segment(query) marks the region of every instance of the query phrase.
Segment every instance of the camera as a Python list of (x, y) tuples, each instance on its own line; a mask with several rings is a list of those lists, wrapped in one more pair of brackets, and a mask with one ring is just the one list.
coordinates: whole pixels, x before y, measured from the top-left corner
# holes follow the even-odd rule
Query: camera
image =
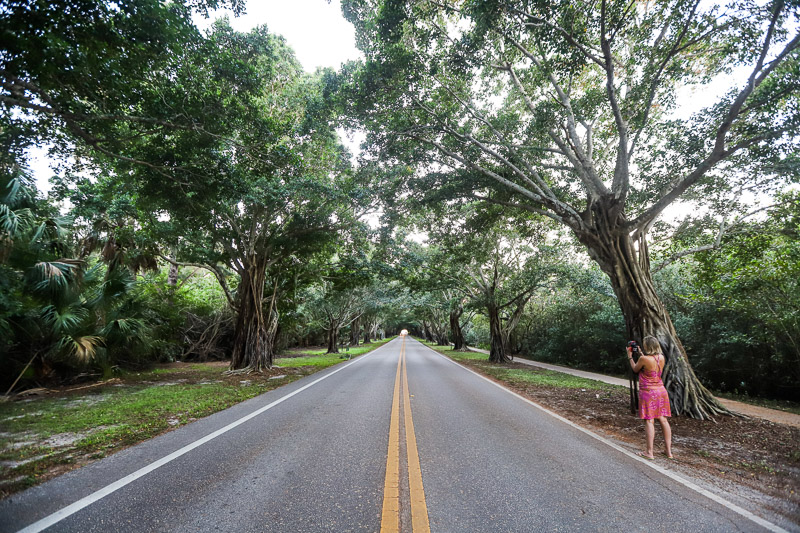
[(639, 354), (639, 347), (636, 341), (629, 341), (628, 345), (626, 346), (631, 347), (632, 351), (632, 354)]

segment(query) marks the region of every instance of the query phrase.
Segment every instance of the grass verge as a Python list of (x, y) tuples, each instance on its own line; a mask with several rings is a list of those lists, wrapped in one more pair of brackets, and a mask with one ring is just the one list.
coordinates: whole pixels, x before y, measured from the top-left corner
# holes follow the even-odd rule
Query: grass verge
[(86, 386), (51, 390), (45, 395), (0, 404), (0, 499), (64, 472), (224, 409), (341, 362), (350, 357), (364, 354), (386, 343), (389, 339), (352, 348), (349, 353), (325, 355), (325, 350), (295, 350), (275, 360), (273, 369), (261, 374), (227, 376), (227, 363), (175, 363), (141, 372), (125, 372), (115, 379)]
[(441, 346), (425, 343), (431, 348), (459, 362), (464, 362), (488, 376), (500, 381), (514, 385), (526, 384), (570, 389), (613, 390), (619, 390), (617, 386), (594, 380), (579, 377), (559, 372), (533, 367), (521, 369), (517, 368), (508, 368), (504, 366), (490, 363), (486, 354), (475, 352), (454, 352), (451, 347)]

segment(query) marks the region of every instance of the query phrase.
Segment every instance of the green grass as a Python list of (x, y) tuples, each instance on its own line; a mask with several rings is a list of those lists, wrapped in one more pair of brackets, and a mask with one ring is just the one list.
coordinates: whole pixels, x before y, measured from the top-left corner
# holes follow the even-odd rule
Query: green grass
[(418, 340), (430, 348), (459, 361), (486, 361), (488, 364), (488, 355), (480, 352), (459, 352), (453, 351), (453, 346), (440, 346), (428, 341), (424, 341), (417, 339)]
[(534, 367), (522, 369), (514, 369), (501, 365), (490, 363), (487, 355), (479, 352), (454, 352), (451, 347), (438, 346), (426, 342), (425, 344), (459, 362), (465, 362), (496, 379), (511, 384), (529, 384), (561, 388), (603, 390), (614, 390), (620, 387), (594, 380), (579, 377), (568, 374)]
[(342, 362), (343, 358), (338, 354), (328, 354), (330, 355), (305, 356), (275, 359), (274, 364), (278, 367), (313, 367), (326, 368), (335, 364)]
[(176, 367), (158, 368), (141, 371), (123, 371), (117, 376), (127, 383), (136, 382), (169, 381), (174, 375), (191, 372), (194, 378), (202, 378), (211, 380), (219, 378), (220, 374), (225, 368), (211, 366), (195, 363), (188, 363)]
[(562, 388), (604, 390), (614, 390), (620, 388), (617, 386), (594, 380), (579, 377), (559, 372), (540, 369), (504, 369), (506, 370), (497, 369), (496, 373), (496, 377), (504, 381)]
[[(229, 407), (312, 373), (342, 362), (342, 354), (316, 355), (320, 349), (299, 357), (279, 358), (274, 361), (280, 368), (267, 375), (248, 375), (224, 376), (225, 367), (200, 364), (187, 364), (136, 372), (121, 372), (118, 378), (98, 386), (53, 397), (46, 397), (25, 401), (0, 403), (0, 498), (36, 484), (62, 465), (95, 459)], [(349, 350), (350, 357), (366, 353), (385, 343), (388, 339)], [(53, 437), (62, 441), (47, 443)]]
[(442, 347), (436, 347), (437, 351), (439, 351), (458, 361), (470, 361), (483, 362), (489, 365), (488, 359), (488, 355), (478, 352), (457, 352), (452, 350), (452, 348), (448, 349), (442, 349)]
[(198, 418), (257, 395), (268, 387), (269, 383), (253, 385), (233, 386), (226, 383), (211, 383), (207, 384), (180, 384), (160, 386), (135, 386), (108, 390), (77, 399), (61, 398), (45, 398), (22, 408), (23, 418), (12, 418), (20, 415), (15, 404), (0, 405), (0, 417), (6, 418), (3, 423), (4, 427), (12, 432), (29, 432), (46, 437), (57, 433), (89, 431), (93, 428), (111, 426), (118, 429), (107, 434), (123, 437), (133, 431), (149, 431), (153, 429), (164, 429), (170, 426), (165, 419), (171, 416), (186, 418)]
[(356, 347), (342, 348), (339, 354), (325, 354), (326, 348), (319, 349), (296, 351), (292, 351), (291, 357), (280, 357), (275, 359), (274, 364), (279, 367), (294, 367), (311, 366), (324, 368), (340, 362), (345, 359), (365, 354), (377, 348), (390, 341), (392, 339), (378, 340), (368, 344), (363, 344)]
[[(44, 398), (26, 404), (10, 403), (0, 405), (0, 422), (4, 435), (0, 440), (0, 461), (25, 462), (15, 468), (6, 466), (0, 468), (0, 479), (14, 481), (2, 487), (3, 492), (18, 490), (35, 484), (39, 478), (58, 465), (71, 463), (77, 459), (100, 458), (110, 452), (151, 438), (169, 429), (209, 415), (296, 379), (301, 376), (288, 376), (279, 380), (257, 384), (233, 385), (227, 383), (181, 384), (158, 386), (137, 385), (115, 388), (76, 398)], [(73, 441), (47, 442), (55, 436)]]

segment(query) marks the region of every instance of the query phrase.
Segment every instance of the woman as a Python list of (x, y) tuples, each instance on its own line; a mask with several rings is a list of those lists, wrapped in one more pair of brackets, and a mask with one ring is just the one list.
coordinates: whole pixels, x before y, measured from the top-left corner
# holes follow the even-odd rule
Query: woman
[(647, 444), (646, 451), (638, 455), (650, 460), (654, 459), (653, 451), (655, 430), (654, 425), (654, 419), (658, 420), (661, 426), (665, 441), (666, 455), (669, 459), (673, 458), (671, 447), (671, 429), (667, 419), (671, 414), (668, 394), (661, 379), (661, 375), (665, 363), (665, 359), (661, 352), (660, 344), (654, 336), (648, 336), (643, 339), (642, 354), (635, 363), (633, 359), (631, 346), (627, 347), (629, 362), (634, 372), (639, 373), (639, 418), (644, 420)]

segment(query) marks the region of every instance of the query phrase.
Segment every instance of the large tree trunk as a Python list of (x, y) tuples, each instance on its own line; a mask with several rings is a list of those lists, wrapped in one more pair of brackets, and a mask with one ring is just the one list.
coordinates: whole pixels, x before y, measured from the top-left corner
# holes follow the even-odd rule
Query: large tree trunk
[(510, 362), (510, 358), (506, 354), (503, 340), (503, 336), (501, 324), (501, 320), (499, 314), (499, 309), (495, 302), (491, 302), (487, 305), (490, 327), (490, 350), (489, 361), (495, 363), (505, 363)]
[(668, 392), (673, 413), (700, 419), (706, 419), (718, 414), (730, 414), (699, 381), (692, 368), (669, 315), (656, 292), (651, 274), (646, 239), (641, 235), (636, 244), (628, 232), (623, 229), (624, 215), (618, 215), (617, 220), (609, 221), (609, 214), (613, 209), (595, 209), (595, 231), (577, 235), (582, 243), (586, 245), (590, 255), (609, 277), (623, 314), (630, 339), (641, 343), (644, 336), (651, 335), (659, 339), (666, 361), (663, 380)]
[(429, 342), (433, 341), (433, 339), (429, 328), (426, 320), (422, 321), (423, 332), (423, 336), (424, 340)]
[(441, 324), (437, 322), (436, 328), (437, 342), (437, 346), (449, 346), (450, 343), (447, 328)]
[(523, 296), (519, 297), (512, 315), (508, 320), (504, 328), (502, 328), (502, 337), (504, 350), (509, 353), (514, 353), (516, 347), (512, 346), (511, 340), (512, 335), (518, 324), (524, 312), (525, 307), (532, 296), (532, 294), (529, 296)]
[(327, 349), (326, 354), (339, 353), (338, 345), (339, 333), (339, 327), (332, 325), (328, 331), (327, 340)]
[(450, 325), (450, 332), (453, 342), (453, 351), (468, 351), (464, 338), (462, 328), (460, 323), (460, 319), (463, 313), (463, 307), (459, 305), (451, 309), (449, 317)]
[(274, 331), (270, 332), (273, 320), (277, 318), (277, 314), (274, 309), (275, 302), (270, 301), (270, 308), (265, 314), (263, 297), (266, 275), (266, 259), (256, 257), (247, 267), (237, 290), (237, 298), (238, 310), (234, 332), (232, 357), (230, 366), (231, 370), (245, 370), (253, 372), (258, 372), (271, 368), (274, 354)]
[(169, 268), (167, 284), (171, 287), (176, 287), (178, 279), (179, 271), (179, 267), (174, 264), (170, 264)]
[(360, 319), (356, 318), (351, 325), (350, 346), (356, 346), (359, 344), (360, 336)]

